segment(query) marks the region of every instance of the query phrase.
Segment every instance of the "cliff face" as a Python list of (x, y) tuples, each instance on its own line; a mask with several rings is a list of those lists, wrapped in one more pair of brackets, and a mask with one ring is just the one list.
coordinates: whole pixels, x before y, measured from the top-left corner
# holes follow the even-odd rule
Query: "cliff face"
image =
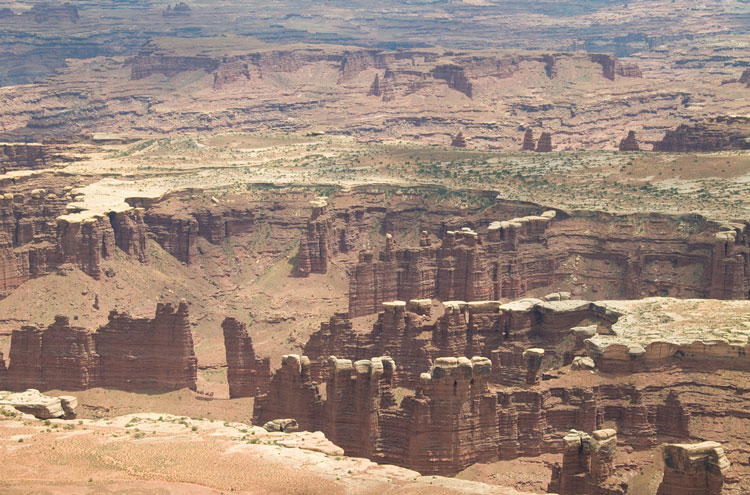
[(668, 444), (663, 447), (663, 457), (665, 466), (663, 479), (657, 491), (657, 495), (696, 495), (700, 494), (711, 495), (721, 495), (723, 488), (725, 475), (729, 468), (729, 463), (720, 444), (716, 442), (708, 441), (697, 444)]
[(176, 258), (186, 263), (192, 263), (198, 254), (197, 240), (199, 236), (216, 245), (220, 245), (234, 236), (254, 233), (263, 230), (267, 231), (270, 238), (286, 246), (293, 244), (306, 223), (297, 211), (306, 204), (303, 197), (298, 199), (294, 194), (282, 199), (260, 200), (234, 199), (230, 202), (220, 204), (196, 205), (177, 197), (154, 204), (144, 213), (143, 217), (148, 232), (160, 246)]
[(384, 357), (354, 361), (332, 357), (328, 362), (326, 398), (321, 400), (317, 384), (308, 373), (308, 360), (303, 356), (285, 356), (283, 366), (274, 376), (269, 393), (256, 399), (254, 422), (259, 425), (268, 420), (285, 417), (296, 418), (303, 429), (321, 430), (349, 455), (361, 456), (414, 469), (422, 473), (452, 475), (474, 463), (567, 451), (560, 439), (573, 429), (593, 431), (605, 424), (617, 426), (619, 441), (610, 430), (595, 433), (588, 443), (589, 453), (580, 459), (580, 442), (568, 452), (560, 478), (589, 480), (600, 491), (576, 491), (574, 484), (565, 481), (569, 493), (617, 494), (623, 483), (613, 478), (612, 459), (615, 443), (650, 449), (669, 438), (698, 438), (707, 433), (700, 426), (702, 418), (712, 417), (717, 410), (736, 410), (733, 391), (722, 391), (722, 386), (710, 386), (714, 404), (707, 408), (704, 399), (689, 391), (696, 384), (683, 381), (640, 389), (609, 380), (590, 386), (538, 386), (498, 389), (491, 387), (492, 365), (487, 358), (437, 358), (428, 373), (421, 373), (413, 395), (407, 395), (398, 406), (392, 399), (391, 359)]
[(44, 330), (33, 327), (25, 327), (19, 331), (14, 331), (11, 339), (10, 362), (3, 386), (13, 390), (38, 389), (85, 389), (95, 387), (105, 387), (133, 391), (149, 392), (187, 388), (195, 389), (197, 368), (188, 318), (187, 304), (182, 301), (176, 311), (171, 305), (158, 304), (155, 319), (134, 319), (124, 314), (111, 312), (109, 323), (94, 333), (82, 328), (70, 326), (68, 317), (57, 316), (54, 323)]
[(183, 388), (196, 389), (197, 361), (194, 351), (187, 304), (183, 299), (176, 309), (170, 304), (158, 304), (154, 319), (142, 318), (135, 319), (123, 313), (111, 312), (108, 323), (97, 331), (95, 339), (102, 366), (102, 383), (106, 387), (137, 391), (171, 390)]
[(260, 359), (256, 357), (254, 349), (245, 324), (233, 318), (226, 318), (222, 324), (228, 369), (229, 398), (251, 397), (268, 392), (271, 375), (269, 358)]
[(717, 117), (694, 125), (682, 124), (673, 130), (667, 131), (662, 141), (654, 143), (653, 151), (670, 152), (705, 152), (725, 150), (745, 150), (750, 149), (750, 117)]
[[(385, 301), (429, 298), (471, 300), (517, 298), (543, 291), (549, 292), (563, 287), (574, 291), (583, 284), (601, 291), (610, 291), (612, 297), (633, 299), (651, 295), (670, 295), (678, 297), (710, 297), (726, 299), (747, 299), (750, 295), (750, 252), (747, 247), (748, 226), (744, 223), (720, 225), (711, 223), (699, 217), (683, 218), (658, 215), (626, 215), (622, 216), (587, 214), (570, 217), (548, 213), (492, 222), (487, 219), (466, 219), (467, 223), (483, 226), (476, 231), (456, 231), (452, 234), (445, 233), (440, 246), (433, 246), (429, 236), (423, 236), (419, 246), (382, 250), (378, 259), (369, 251), (362, 252), (350, 278), (349, 310), (352, 317), (375, 313)], [(694, 227), (694, 234), (678, 228), (681, 222), (690, 222)], [(574, 278), (573, 287), (567, 284)]]
[(18, 286), (29, 279), (44, 275), (64, 264), (70, 264), (79, 268), (93, 278), (100, 278), (102, 260), (115, 255), (115, 246), (145, 263), (146, 259), (146, 230), (141, 209), (137, 209), (89, 217), (63, 214), (70, 199), (69, 195), (55, 194), (42, 189), (36, 189), (27, 194), (8, 194), (0, 197), (0, 296), (5, 296)]
[(44, 146), (39, 144), (29, 144), (10, 143), (0, 145), (0, 171), (4, 173), (10, 170), (44, 168), (49, 158), (48, 153)]

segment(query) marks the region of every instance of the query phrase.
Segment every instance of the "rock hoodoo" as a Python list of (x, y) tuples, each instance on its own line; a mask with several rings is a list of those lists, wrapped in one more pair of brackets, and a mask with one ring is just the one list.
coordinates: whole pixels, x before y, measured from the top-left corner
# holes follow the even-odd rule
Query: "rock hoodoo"
[(521, 149), (523, 151), (535, 151), (535, 142), (532, 129), (528, 128), (524, 134), (523, 141)]
[(614, 495), (624, 493), (620, 479), (615, 476), (613, 461), (617, 442), (616, 432), (612, 429), (596, 430), (590, 435), (581, 431), (571, 430), (563, 439), (563, 463), (553, 466), (552, 477), (547, 492), (562, 495)]
[(640, 148), (635, 136), (635, 132), (631, 130), (628, 133), (627, 137), (621, 140), (619, 146), (619, 151), (624, 151), (628, 152), (633, 151), (640, 151)]
[(459, 131), (452, 139), (451, 146), (454, 147), (462, 148), (466, 147), (466, 141), (461, 131)]
[(252, 397), (268, 391), (271, 375), (269, 358), (259, 359), (254, 352), (251, 338), (248, 334), (246, 324), (228, 316), (222, 324), (228, 369), (227, 381), (228, 380), (230, 398), (247, 397)]
[(536, 148), (535, 152), (552, 152), (552, 146), (551, 137), (550, 133), (544, 132), (540, 135)]

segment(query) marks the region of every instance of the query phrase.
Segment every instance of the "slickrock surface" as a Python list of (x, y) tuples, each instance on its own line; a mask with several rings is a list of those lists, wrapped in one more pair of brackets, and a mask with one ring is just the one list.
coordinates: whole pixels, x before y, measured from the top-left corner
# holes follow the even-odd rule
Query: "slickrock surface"
[(72, 396), (61, 396), (57, 397), (45, 395), (34, 389), (29, 389), (24, 392), (14, 393), (0, 391), (0, 406), (6, 406), (14, 409), (22, 413), (29, 414), (39, 419), (61, 418), (66, 419), (72, 419), (76, 417), (76, 410), (78, 406), (78, 402), (76, 398)]
[(747, 302), (664, 298), (648, 298), (640, 301), (608, 301), (603, 304), (611, 310), (619, 312), (623, 315), (611, 327), (611, 333), (594, 335), (586, 341), (586, 351), (602, 371), (625, 372), (640, 369), (661, 368), (673, 366), (706, 369), (727, 368), (750, 369), (750, 326)]
[(250, 495), (260, 493), (278, 494), (303, 493), (314, 495), (370, 494), (374, 493), (419, 495), (435, 494), (440, 495), (530, 495), (526, 492), (474, 482), (434, 476), (422, 476), (415, 471), (388, 465), (379, 465), (364, 459), (347, 457), (319, 432), (271, 433), (258, 426), (154, 413), (142, 413), (97, 420), (63, 421), (52, 419), (47, 425), (30, 416), (5, 414), (0, 419), (0, 446), (4, 453), (3, 470), (0, 477), (4, 492), (13, 495), (49, 489), (49, 479), (55, 479), (55, 489), (61, 493), (97, 493), (110, 492), (215, 495), (228, 492)]

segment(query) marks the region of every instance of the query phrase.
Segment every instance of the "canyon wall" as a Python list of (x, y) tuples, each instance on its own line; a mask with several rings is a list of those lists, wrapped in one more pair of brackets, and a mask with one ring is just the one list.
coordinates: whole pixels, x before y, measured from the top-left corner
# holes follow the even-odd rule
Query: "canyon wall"
[(115, 255), (116, 247), (144, 262), (146, 261), (146, 230), (143, 218), (143, 210), (138, 208), (101, 215), (87, 216), (69, 208), (70, 194), (59, 190), (57, 194), (43, 189), (36, 189), (26, 194), (7, 194), (0, 196), (0, 296), (4, 296), (27, 280), (44, 275), (63, 265), (75, 266), (93, 278), (98, 279), (102, 274), (102, 261)]
[(478, 230), (446, 231), (439, 245), (426, 233), (415, 247), (395, 248), (389, 239), (377, 258), (371, 250), (362, 251), (350, 277), (349, 310), (352, 317), (376, 313), (384, 301), (429, 298), (471, 300), (514, 298), (562, 289), (581, 294), (585, 291), (617, 298), (633, 299), (651, 295), (669, 295), (679, 297), (709, 297), (725, 299), (750, 299), (750, 247), (747, 221), (719, 225), (697, 216), (640, 215), (614, 215), (591, 212), (578, 212), (568, 215), (551, 212), (503, 221), (465, 219)]
[(12, 390), (38, 389), (43, 390), (55, 389), (72, 390), (102, 387), (141, 392), (153, 392), (196, 387), (197, 364), (190, 327), (187, 303), (183, 300), (176, 309), (170, 304), (157, 304), (155, 318), (133, 318), (124, 313), (110, 312), (108, 323), (94, 332), (72, 325), (66, 316), (57, 316), (54, 323), (45, 329), (28, 326), (13, 332), (9, 356), (10, 362), (0, 387)]
[[(318, 391), (319, 384), (311, 378), (307, 357), (285, 355), (283, 367), (274, 375), (269, 393), (256, 398), (254, 421), (257, 425), (278, 418), (296, 418), (303, 429), (321, 430), (349, 455), (361, 456), (414, 469), (422, 473), (452, 475), (474, 463), (565, 451), (565, 444), (561, 440), (571, 428), (588, 431), (609, 427), (618, 429), (618, 436), (598, 434), (594, 464), (588, 464), (588, 476), (600, 484), (611, 474), (611, 454), (615, 441), (639, 449), (650, 449), (668, 439), (698, 439), (716, 431), (706, 431), (700, 426), (702, 421), (713, 416), (717, 410), (736, 411), (736, 399), (731, 391), (722, 391), (722, 385), (700, 384), (711, 390), (712, 404), (706, 404), (705, 396), (693, 393), (696, 384), (676, 378), (674, 382), (639, 388), (603, 378), (590, 385), (556, 386), (551, 382), (529, 387), (496, 388), (489, 385), (493, 367), (487, 358), (437, 358), (428, 373), (421, 373), (413, 395), (407, 395), (397, 406), (393, 398), (393, 377), (402, 371), (387, 357), (355, 361), (331, 357), (327, 363), (326, 395), (323, 399)], [(736, 440), (743, 434), (726, 432), (722, 436)], [(581, 473), (567, 468), (565, 475), (572, 476)], [(732, 412), (728, 421), (742, 421)], [(621, 492), (601, 491), (592, 493), (612, 494)]]

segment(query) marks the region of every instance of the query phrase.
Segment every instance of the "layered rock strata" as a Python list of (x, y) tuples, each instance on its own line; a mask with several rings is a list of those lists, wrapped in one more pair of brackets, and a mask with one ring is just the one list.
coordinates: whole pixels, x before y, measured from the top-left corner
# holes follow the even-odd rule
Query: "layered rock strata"
[(114, 257), (116, 247), (143, 262), (147, 262), (146, 249), (147, 234), (142, 209), (138, 208), (88, 216), (77, 211), (75, 204), (69, 204), (71, 197), (67, 191), (50, 192), (44, 189), (35, 189), (26, 194), (12, 194), (0, 195), (0, 296), (4, 296), (27, 280), (48, 274), (62, 265), (75, 266), (96, 280), (101, 277), (103, 260)]
[[(352, 269), (349, 292), (349, 312), (353, 317), (376, 313), (384, 301), (431, 298), (467, 300), (515, 298), (557, 290), (563, 285), (580, 294), (585, 288), (610, 297), (633, 299), (646, 296), (709, 297), (725, 299), (750, 299), (750, 247), (748, 221), (719, 224), (697, 217), (675, 217), (663, 215), (612, 215), (578, 214), (573, 217), (549, 211), (541, 214), (514, 218), (506, 221), (472, 220), (477, 229), (446, 230), (440, 243), (435, 243), (429, 235), (423, 235), (417, 247), (394, 247), (392, 241), (376, 256), (372, 250), (361, 250), (358, 262)], [(682, 228), (687, 221), (697, 229), (690, 233)]]
[(553, 466), (551, 482), (548, 487), (548, 492), (563, 495), (619, 495), (624, 493), (624, 483), (614, 475), (614, 457), (617, 441), (616, 431), (612, 429), (596, 430), (590, 435), (584, 432), (573, 430), (563, 438), (563, 457), (562, 464), (557, 464)]
[(270, 358), (259, 359), (256, 355), (252, 343), (252, 339), (248, 334), (246, 324), (228, 316), (222, 324), (228, 369), (227, 379), (228, 381), (230, 398), (247, 397), (254, 397), (268, 391), (270, 384), (271, 373), (270, 366)]
[[(279, 417), (295, 418), (302, 429), (321, 430), (349, 455), (362, 456), (432, 474), (454, 474), (472, 464), (554, 452), (565, 454), (564, 466), (557, 470), (556, 480), (564, 480), (569, 493), (621, 494), (624, 486), (613, 471), (613, 455), (616, 442), (640, 449), (649, 449), (668, 439), (702, 438), (702, 421), (715, 417), (716, 411), (728, 411), (729, 416), (719, 422), (726, 425), (738, 419), (735, 411), (749, 403), (746, 394), (739, 397), (721, 384), (711, 385), (703, 379), (700, 383), (704, 393), (711, 393), (712, 403), (707, 406), (704, 396), (694, 392), (696, 384), (676, 375), (665, 383), (641, 389), (604, 378), (587, 378), (594, 383), (588, 386), (543, 384), (532, 387), (495, 388), (491, 386), (492, 366), (488, 358), (436, 358), (428, 373), (421, 373), (413, 395), (406, 395), (398, 406), (393, 399), (394, 377), (403, 370), (392, 371), (392, 360), (384, 357), (356, 361), (338, 358), (329, 358), (325, 399), (319, 392), (319, 383), (311, 379), (307, 357), (285, 356), (281, 369), (274, 375), (269, 393), (256, 398), (254, 421), (258, 425)], [(580, 437), (568, 450), (560, 440), (570, 429), (595, 431), (605, 424), (618, 428), (617, 438), (612, 430), (596, 431), (586, 444), (588, 452), (583, 451)], [(741, 441), (742, 432), (726, 430), (723, 435), (728, 441)]]
[(187, 303), (183, 300), (176, 309), (170, 304), (158, 304), (154, 319), (145, 318), (135, 319), (123, 313), (111, 312), (108, 323), (94, 333), (80, 327), (71, 326), (67, 317), (57, 316), (54, 323), (45, 329), (28, 327), (12, 332), (9, 366), (2, 385), (10, 390), (22, 390), (27, 388), (72, 390), (102, 387), (144, 392), (196, 388), (197, 362), (194, 352)]
[(693, 125), (682, 124), (675, 129), (666, 132), (664, 138), (653, 146), (653, 151), (670, 152), (708, 152), (726, 150), (750, 150), (750, 118), (741, 116), (731, 117), (722, 116), (697, 123)]
[(663, 447), (664, 475), (656, 495), (722, 495), (724, 480), (730, 464), (720, 444), (716, 442), (707, 441), (697, 444), (668, 444)]

